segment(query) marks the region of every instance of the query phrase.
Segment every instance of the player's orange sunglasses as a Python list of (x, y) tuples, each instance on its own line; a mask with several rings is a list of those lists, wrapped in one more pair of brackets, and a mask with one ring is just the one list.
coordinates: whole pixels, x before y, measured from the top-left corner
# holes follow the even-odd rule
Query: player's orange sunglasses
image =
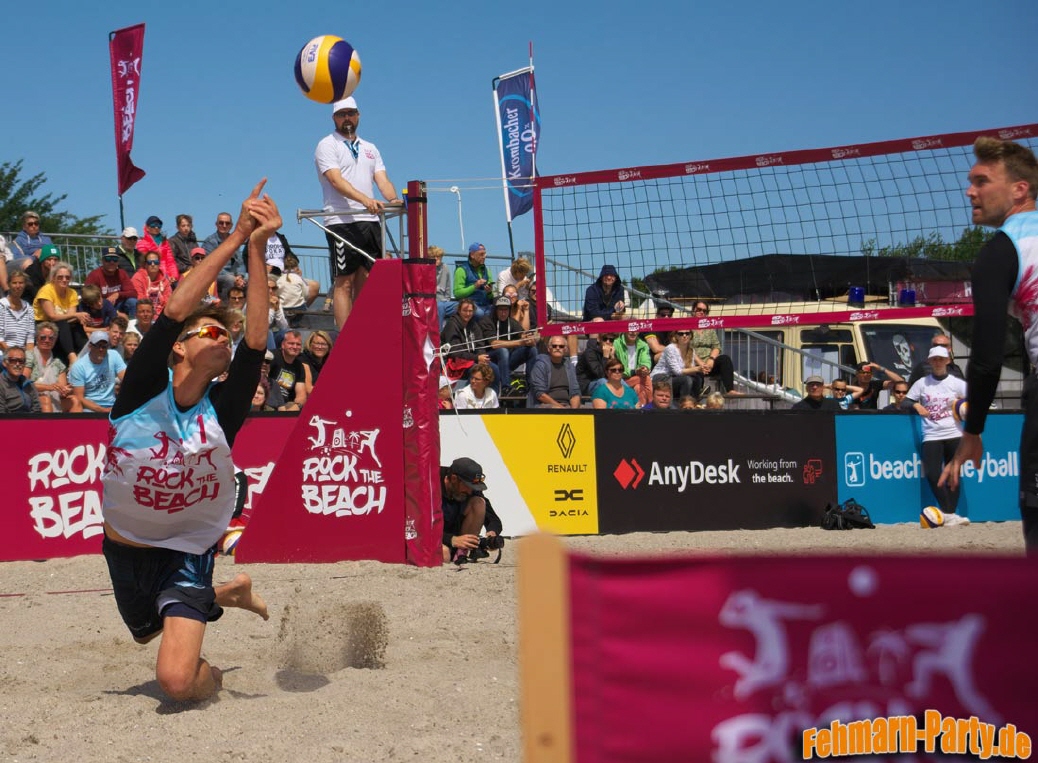
[(205, 338), (216, 340), (222, 337), (229, 337), (229, 330), (222, 326), (217, 324), (209, 324), (196, 329), (191, 330), (181, 335), (177, 341), (182, 342), (192, 337)]

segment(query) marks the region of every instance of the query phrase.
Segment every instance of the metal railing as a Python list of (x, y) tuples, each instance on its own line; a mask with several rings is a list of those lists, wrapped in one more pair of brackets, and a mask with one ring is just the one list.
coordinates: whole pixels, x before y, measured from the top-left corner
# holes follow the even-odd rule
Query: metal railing
[[(80, 283), (90, 271), (100, 266), (104, 252), (109, 247), (118, 245), (121, 238), (115, 235), (93, 235), (50, 233), (44, 233), (60, 251), (62, 260), (70, 263), (73, 267), (75, 280)], [(327, 247), (322, 246), (290, 244), (300, 263), (300, 268), (304, 277), (318, 282), (323, 292), (327, 291), (330, 273)], [(9, 243), (18, 233), (1, 233)]]

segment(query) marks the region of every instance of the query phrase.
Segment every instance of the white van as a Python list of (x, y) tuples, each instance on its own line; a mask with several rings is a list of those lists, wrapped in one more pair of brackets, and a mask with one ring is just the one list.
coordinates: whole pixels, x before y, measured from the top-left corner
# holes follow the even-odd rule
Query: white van
[[(926, 360), (933, 336), (944, 331), (935, 318), (897, 318), (831, 323), (812, 323), (809, 314), (848, 311), (846, 301), (793, 302), (747, 305), (711, 305), (710, 317), (759, 314), (768, 316), (758, 327), (722, 330), (722, 351), (732, 359), (736, 374), (737, 389), (744, 392), (777, 395), (783, 403), (791, 404), (805, 396), (803, 380), (810, 375), (819, 375), (828, 383), (837, 378), (849, 380), (854, 375), (845, 370), (865, 360), (875, 362), (900, 374), (907, 380), (916, 364)], [(784, 325), (772, 325), (771, 315), (800, 314), (800, 323)], [(865, 310), (870, 313), (891, 310), (886, 303), (870, 303)]]

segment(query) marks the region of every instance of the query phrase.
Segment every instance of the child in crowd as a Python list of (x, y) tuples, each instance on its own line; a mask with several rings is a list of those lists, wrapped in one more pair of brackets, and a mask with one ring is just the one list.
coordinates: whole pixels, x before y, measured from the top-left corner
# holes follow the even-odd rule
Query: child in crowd
[(113, 304), (103, 298), (100, 288), (92, 284), (87, 284), (82, 287), (77, 312), (84, 312), (88, 314), (89, 318), (84, 328), (88, 336), (95, 331), (107, 329), (111, 322), (118, 314)]

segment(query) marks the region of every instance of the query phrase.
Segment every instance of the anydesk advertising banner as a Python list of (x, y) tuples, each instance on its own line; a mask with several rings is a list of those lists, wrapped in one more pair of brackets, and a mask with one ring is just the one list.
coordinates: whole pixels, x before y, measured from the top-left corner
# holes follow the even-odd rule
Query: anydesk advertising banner
[(534, 72), (528, 69), (507, 78), (496, 80), (495, 95), (503, 169), (505, 181), (506, 209), (509, 222), (531, 209), (533, 198), (533, 182), (536, 164), (535, 159), (540, 133), (540, 117), (534, 97)]
[(140, 24), (110, 33), (110, 51), (118, 182), (118, 195), (122, 196), (130, 187), (144, 176), (145, 172), (133, 164), (130, 155), (133, 145), (135, 123), (140, 86), (144, 31), (146, 25)]
[(599, 532), (604, 534), (647, 531), (696, 531), (808, 526), (818, 524), (827, 504), (836, 498), (835, 430), (832, 416), (794, 412), (725, 412), (719, 415), (693, 415), (678, 411), (642, 412), (609, 412), (614, 415), (596, 417), (595, 425)]

